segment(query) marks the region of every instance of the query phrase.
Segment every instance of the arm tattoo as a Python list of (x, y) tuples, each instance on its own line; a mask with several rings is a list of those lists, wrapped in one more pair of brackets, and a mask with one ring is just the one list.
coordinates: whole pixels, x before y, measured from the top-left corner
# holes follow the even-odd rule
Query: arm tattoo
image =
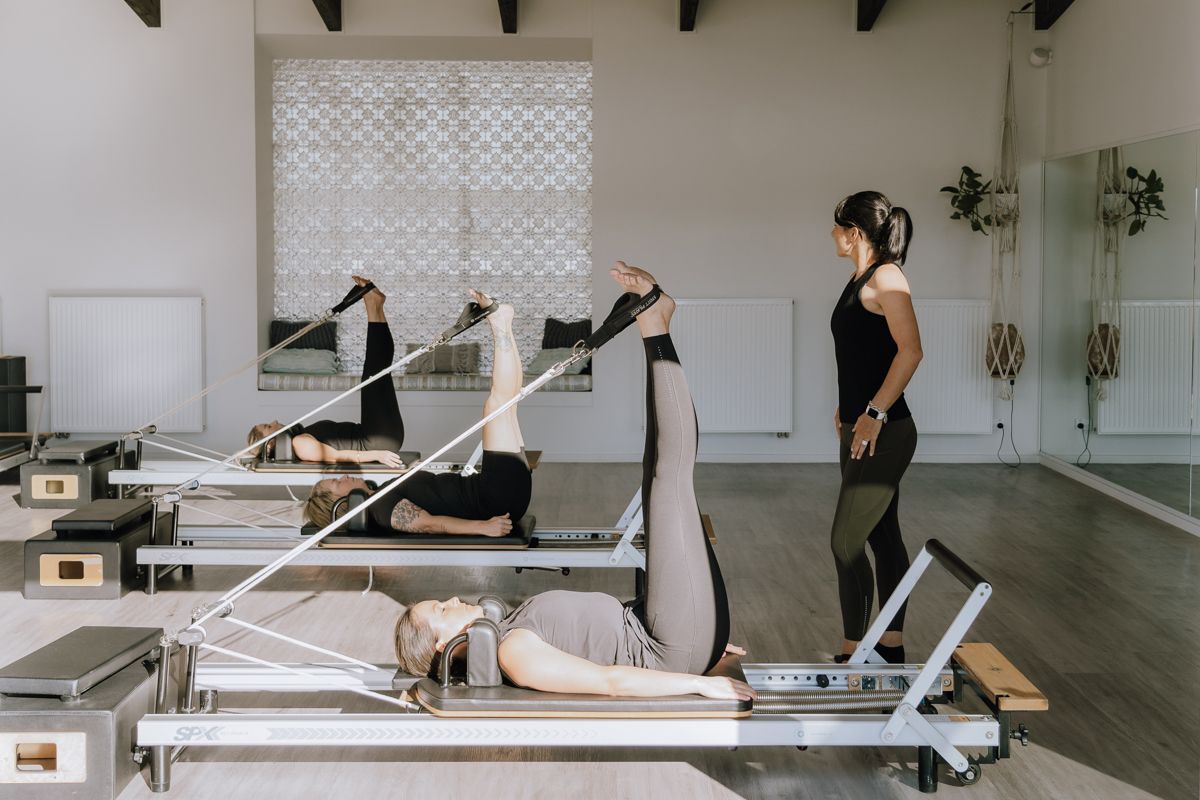
[(390, 525), (394, 530), (409, 532), (417, 532), (412, 526), (425, 511), (406, 499), (401, 501), (395, 506), (390, 518)]

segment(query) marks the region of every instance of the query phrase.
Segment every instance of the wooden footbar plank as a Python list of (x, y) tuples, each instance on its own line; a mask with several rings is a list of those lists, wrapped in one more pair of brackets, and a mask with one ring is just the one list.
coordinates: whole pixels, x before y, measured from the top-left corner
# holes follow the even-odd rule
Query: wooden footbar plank
[(984, 692), (1003, 711), (1048, 711), (1048, 699), (991, 643), (963, 643), (956, 648), (954, 659), (965, 669)]

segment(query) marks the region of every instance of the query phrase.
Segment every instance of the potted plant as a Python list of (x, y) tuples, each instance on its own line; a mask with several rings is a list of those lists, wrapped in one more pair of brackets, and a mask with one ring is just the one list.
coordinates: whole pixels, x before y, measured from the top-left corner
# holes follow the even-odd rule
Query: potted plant
[(983, 201), (990, 196), (991, 181), (981, 181), (982, 175), (974, 170), (970, 166), (964, 165), (961, 170), (957, 186), (943, 186), (940, 191), (951, 195), (950, 202), (955, 211), (951, 214), (951, 219), (964, 219), (968, 221), (973, 231), (988, 235), (988, 230), (992, 224), (992, 214), (981, 214)]

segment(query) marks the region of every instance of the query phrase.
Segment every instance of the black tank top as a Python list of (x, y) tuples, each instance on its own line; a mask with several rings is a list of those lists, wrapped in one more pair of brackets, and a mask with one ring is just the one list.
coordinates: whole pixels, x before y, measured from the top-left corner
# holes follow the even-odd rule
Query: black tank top
[(363, 451), (382, 448), (370, 446), (369, 438), (361, 424), (352, 422), (328, 420), (319, 420), (306, 426), (301, 424), (295, 425), (288, 431), (293, 438), (303, 434), (309, 435), (332, 448), (339, 450)]
[[(838, 379), (840, 417), (843, 422), (852, 423), (863, 413), (884, 381), (898, 350), (884, 316), (870, 312), (861, 304), (860, 291), (881, 265), (875, 264), (868, 268), (861, 277), (848, 283), (833, 311), (830, 324), (834, 339)], [(905, 419), (912, 415), (902, 394), (887, 411), (889, 420)]]

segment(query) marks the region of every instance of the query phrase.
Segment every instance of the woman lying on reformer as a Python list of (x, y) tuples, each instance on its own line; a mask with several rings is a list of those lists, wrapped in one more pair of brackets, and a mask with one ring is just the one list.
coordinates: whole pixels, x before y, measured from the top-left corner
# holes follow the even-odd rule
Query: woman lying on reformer
[[(531, 597), (501, 622), (498, 656), (503, 675), (518, 686), (550, 692), (600, 694), (641, 697), (697, 694), (720, 699), (752, 699), (755, 692), (741, 680), (703, 675), (727, 652), (745, 652), (727, 643), (730, 621), (723, 579), (702, 524), (694, 492), (693, 473), (697, 443), (697, 426), (688, 386), (668, 331), (675, 302), (665, 294), (637, 317), (647, 360), (647, 417), (642, 489), (647, 557), (645, 606), (637, 610), (604, 593), (548, 591)], [(427, 675), (437, 652), (485, 612), (454, 597), (445, 601), (428, 600), (411, 605), (395, 624), (395, 642), (400, 668), (414, 675)], [(650, 274), (619, 261), (611, 272), (618, 284), (643, 296), (658, 290)]]
[[(532, 489), (532, 478), (517, 417), (516, 405), (483, 426), (483, 454), (479, 472), (472, 474), (420, 472), (407, 476), (403, 484), (366, 510), (373, 528), (411, 533), (439, 533), (501, 537), (509, 534), (528, 508)], [(483, 409), (485, 416), (521, 392), (523, 382), (522, 362), (512, 330), (514, 311), (510, 304), (495, 305), (491, 298), (472, 289), (473, 300), (484, 311), (492, 310), (487, 317), (493, 331), (494, 353), (491, 389)], [(304, 509), (305, 520), (324, 528), (346, 504), (338, 502), (356, 488), (370, 494), (373, 488), (362, 478), (347, 476), (316, 482)]]
[[(392, 380), (385, 378), (366, 385), (358, 392), (360, 400), (360, 422), (321, 420), (304, 425), (297, 424), (290, 429), (292, 453), (298, 461), (322, 463), (377, 463), (396, 469), (403, 469), (405, 465), (397, 454), (404, 442), (404, 425)], [(394, 356), (394, 343), (383, 309), (385, 297), (376, 287), (362, 297), (368, 320), (365, 356), (362, 374), (362, 381), (392, 365)], [(277, 420), (255, 425), (247, 435), (247, 445), (252, 444), (281, 429), (284, 425)], [(468, 306), (459, 324), (472, 323), (484, 312), (477, 306)], [(357, 286), (362, 287), (371, 283), (358, 275), (352, 277)], [(265, 445), (273, 451), (274, 440)]]

